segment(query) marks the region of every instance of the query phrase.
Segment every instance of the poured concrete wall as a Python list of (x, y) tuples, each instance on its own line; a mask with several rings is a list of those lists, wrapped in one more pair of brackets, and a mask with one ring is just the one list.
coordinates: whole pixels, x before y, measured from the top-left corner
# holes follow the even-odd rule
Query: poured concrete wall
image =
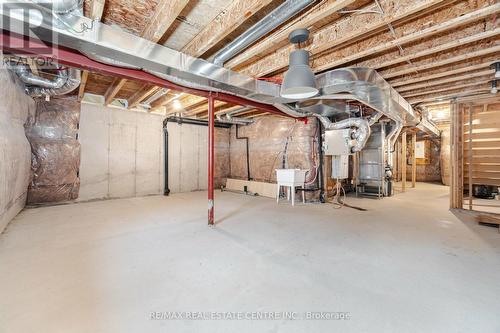
[(14, 76), (4, 69), (0, 69), (0, 172), (0, 233), (5, 227), (18, 213), (25, 205), (27, 190), (31, 177), (31, 152), (30, 145), (25, 135), (25, 131), (24, 126), (29, 116), (35, 109), (34, 101), (24, 93), (23, 89), (19, 83), (15, 80)]
[(130, 197), (161, 193), (163, 180), (162, 171), (162, 117), (158, 115), (128, 111), (83, 103), (81, 107), (79, 139), (81, 147), (80, 182), (79, 200)]
[[(127, 197), (162, 194), (164, 185), (164, 171), (163, 122), (164, 116), (150, 113), (136, 112), (83, 103), (81, 107), (79, 139), (81, 146), (80, 183), (79, 200)], [(169, 185), (171, 193), (195, 191), (207, 189), (207, 127), (183, 124), (169, 123)], [(229, 129), (216, 129), (216, 161), (215, 186), (218, 187), (225, 182), (229, 169)]]
[[(207, 171), (208, 162), (207, 158), (208, 146), (208, 128), (204, 126), (190, 125), (186, 124), (168, 123), (169, 141), (169, 188), (172, 193), (186, 192), (207, 189), (207, 182), (208, 178)], [(215, 140), (214, 144), (215, 156), (214, 184), (215, 188), (219, 188), (224, 185), (230, 170), (229, 145), (229, 129), (219, 128), (215, 128)]]

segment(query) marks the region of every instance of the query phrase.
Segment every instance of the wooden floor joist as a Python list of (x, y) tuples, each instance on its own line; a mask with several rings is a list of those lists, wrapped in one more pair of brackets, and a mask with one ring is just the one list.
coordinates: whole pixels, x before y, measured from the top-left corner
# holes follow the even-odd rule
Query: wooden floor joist
[[(328, 50), (334, 49), (346, 44), (351, 44), (359, 40), (364, 39), (381, 31), (387, 31), (388, 27), (387, 24), (405, 19), (417, 13), (423, 12), (440, 4), (449, 3), (449, 1), (443, 0), (423, 0), (419, 1), (414, 1), (403, 4), (395, 4), (394, 1), (385, 1), (381, 3), (384, 8), (385, 14), (375, 14), (353, 15), (347, 16), (313, 33), (310, 39), (312, 44), (306, 48), (310, 51), (313, 57), (324, 53)], [(288, 54), (293, 50), (293, 46), (287, 45), (285, 47), (245, 68), (242, 72), (256, 76), (262, 76), (285, 68), (288, 64)], [(366, 7), (361, 10), (370, 10), (377, 11), (378, 7), (375, 2)], [(243, 62), (237, 56), (234, 60), (227, 64), (232, 67)], [(259, 53), (262, 55), (264, 50)]]
[[(427, 38), (480, 20), (497, 12), (500, 11), (500, 4), (495, 4), (461, 16), (456, 18), (416, 32), (390, 41), (384, 44), (379, 45), (351, 55), (346, 57), (339, 58), (338, 54), (334, 52), (328, 56), (333, 59), (338, 58), (334, 61), (326, 61), (326, 65), (314, 66), (313, 71), (318, 72), (337, 67), (354, 62), (354, 61), (385, 52), (389, 50), (398, 48), (399, 46)], [(399, 76), (391, 74), (387, 77)]]
[(317, 6), (310, 10), (305, 12), (301, 17), (293, 21), (293, 23), (287, 25), (261, 42), (251, 47), (226, 63), (228, 68), (233, 68), (252, 59), (257, 56), (263, 57), (261, 55), (272, 53), (275, 49), (272, 45), (279, 45), (288, 44), (287, 39), (289, 34), (293, 31), (300, 28), (308, 28), (318, 22), (334, 15), (339, 11), (348, 6), (354, 4), (357, 0), (336, 0), (338, 1), (331, 2), (323, 6)]
[[(394, 80), (390, 80), (391, 85), (395, 88), (402, 86), (410, 85), (416, 83), (427, 81), (432, 82), (436, 79), (445, 78), (453, 78), (453, 76), (457, 74), (470, 73), (465, 75), (470, 75), (473, 71), (484, 70), (490, 67), (493, 61), (488, 61), (476, 65), (472, 65), (450, 70), (442, 70), (438, 72), (430, 74), (429, 73), (417, 76), (417, 77), (412, 76), (405, 78)], [(400, 91), (399, 89), (396, 90)]]
[(393, 72), (386, 74), (382, 74), (383, 78), (387, 80), (407, 74), (424, 71), (434, 68), (442, 67), (451, 64), (472, 59), (491, 54), (495, 54), (500, 52), (500, 45), (465, 54), (453, 57), (439, 61), (432, 62), (427, 64)]
[(463, 75), (455, 76), (450, 76), (446, 75), (445, 79), (430, 80), (423, 83), (413, 84), (407, 85), (403, 87), (398, 88), (397, 91), (404, 96), (404, 92), (408, 92), (414, 90), (422, 89), (454, 82), (459, 81), (464, 81), (480, 77), (490, 77), (496, 72), (492, 69), (487, 69), (489, 70), (484, 70)]
[(182, 52), (197, 57), (202, 55), (211, 48), (232, 32), (250, 17), (272, 2), (272, 0), (235, 0), (222, 12), (182, 49)]

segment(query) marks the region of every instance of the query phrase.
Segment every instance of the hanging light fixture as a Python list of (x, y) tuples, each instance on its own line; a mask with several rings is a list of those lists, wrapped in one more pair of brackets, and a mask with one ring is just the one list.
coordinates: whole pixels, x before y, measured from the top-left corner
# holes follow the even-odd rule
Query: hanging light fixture
[(500, 79), (500, 62), (496, 62), (492, 64), (491, 63), (491, 68), (495, 69), (495, 79)]
[(495, 80), (491, 81), (491, 88), (490, 92), (493, 94), (497, 94), (498, 91), (497, 86), (497, 82), (498, 81)]
[(289, 70), (285, 73), (281, 89), (281, 96), (285, 98), (294, 99), (306, 99), (317, 95), (319, 91), (316, 85), (316, 79), (309, 65), (309, 52), (306, 50), (300, 49), (300, 44), (306, 41), (309, 37), (309, 31), (306, 29), (297, 29), (290, 33), (289, 37), (289, 41), (294, 44), (298, 44), (299, 48), (291, 52), (289, 58)]

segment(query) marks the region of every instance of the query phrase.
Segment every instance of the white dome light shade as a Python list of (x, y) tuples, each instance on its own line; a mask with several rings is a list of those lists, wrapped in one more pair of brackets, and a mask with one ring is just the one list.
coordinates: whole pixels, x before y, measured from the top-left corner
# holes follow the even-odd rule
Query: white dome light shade
[(295, 50), (290, 53), (289, 69), (285, 74), (281, 90), (281, 95), (283, 98), (294, 99), (304, 99), (316, 96), (319, 92), (316, 86), (316, 82), (314, 74), (309, 66), (309, 52), (305, 50)]

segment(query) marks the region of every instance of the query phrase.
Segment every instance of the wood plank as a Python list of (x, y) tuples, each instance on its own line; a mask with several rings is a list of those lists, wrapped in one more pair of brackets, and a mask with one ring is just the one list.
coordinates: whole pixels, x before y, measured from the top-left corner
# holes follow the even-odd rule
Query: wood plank
[(423, 83), (407, 85), (396, 90), (401, 94), (404, 92), (410, 91), (418, 89), (427, 88), (453, 82), (467, 80), (475, 78), (494, 74), (496, 72), (492, 69), (462, 75), (447, 77), (443, 79), (437, 80), (430, 80)]
[[(368, 48), (363, 51), (351, 55), (347, 57), (343, 57), (339, 59), (339, 55), (334, 52), (327, 57), (333, 61), (328, 61), (325, 59), (326, 65), (314, 66), (313, 71), (318, 72), (344, 65), (355, 61), (361, 59), (393, 49), (397, 48), (399, 46), (414, 42), (451, 30), (458, 28), (485, 18), (500, 11), (500, 2), (477, 10), (433, 26), (418, 31), (390, 41), (375, 47)], [(387, 77), (394, 77), (392, 73)]]
[(395, 79), (397, 80), (391, 80), (391, 84), (394, 88), (398, 87), (412, 84), (425, 81), (429, 82), (436, 79), (441, 78), (447, 78), (457, 74), (460, 74), (479, 70), (483, 70), (487, 68), (491, 65), (491, 61), (487, 61), (489, 62), (484, 62), (480, 64), (467, 66), (451, 70), (448, 70), (436, 73), (423, 75), (418, 77)]
[(472, 148), (475, 149), (490, 148), (494, 148), (498, 149), (500, 155), (500, 139), (496, 141), (473, 141), (472, 144)]
[(463, 129), (463, 106), (456, 103), (452, 103), (450, 112), (451, 116), (450, 129), (451, 130), (450, 137), (450, 171), (451, 180), (450, 185), (450, 208), (463, 208)]
[(428, 70), (434, 68), (441, 67), (455, 63), (464, 61), (494, 53), (500, 52), (500, 45), (492, 47), (469, 53), (456, 56), (439, 61), (437, 61), (422, 65), (393, 72), (386, 74), (382, 74), (385, 80), (389, 80), (393, 78), (416, 72), (420, 72)]
[(247, 186), (248, 191), (253, 193), (257, 193), (261, 196), (272, 198), (276, 199), (277, 191), (277, 184), (267, 183), (263, 182), (251, 181), (243, 180), (228, 178), (226, 182), (226, 188), (230, 190), (240, 191), (244, 191), (244, 186)]
[(479, 150), (473, 150), (473, 155), (475, 159), (476, 156), (487, 157), (496, 157), (500, 154), (498, 154), (498, 149), (483, 149)]
[[(472, 162), (473, 166), (475, 164), (481, 165), (482, 164), (491, 164), (500, 165), (500, 156), (475, 156), (473, 154), (472, 158)], [(467, 163), (469, 163), (470, 159), (471, 158), (467, 159)]]
[(496, 224), (500, 226), (500, 216), (498, 215), (486, 214), (482, 213), (477, 216), (477, 222), (479, 223)]
[[(487, 141), (499, 141), (500, 139), (500, 132), (482, 132), (478, 133), (472, 133), (474, 134), (465, 133), (464, 135), (468, 138), (470, 137), (477, 142), (482, 142), (478, 140)], [(474, 129), (474, 126), (467, 126), (467, 128)]]
[(471, 178), (478, 179), (476, 178), (489, 179), (500, 180), (500, 170), (494, 171), (478, 171), (472, 170), (472, 174), (467, 171), (464, 172), (464, 177), (467, 178)]
[(378, 70), (398, 64), (424, 57), (435, 54), (441, 52), (446, 51), (472, 43), (485, 39), (491, 38), (500, 35), (500, 27), (492, 30), (486, 31), (476, 34), (457, 39), (440, 45), (436, 47), (429, 48), (421, 51), (412, 53), (405, 56), (398, 57), (394, 59), (388, 60), (376, 66), (377, 71)]
[(355, 0), (337, 0), (326, 5), (320, 6), (316, 6), (302, 15), (291, 23), (280, 29), (263, 41), (251, 47), (234, 58), (227, 62), (227, 67), (232, 68), (253, 59), (254, 57), (258, 56), (262, 57), (262, 55), (272, 53), (275, 49), (272, 45), (283, 45), (283, 43), (287, 44), (288, 35), (293, 31), (300, 28), (309, 28), (316, 23), (334, 15), (339, 11), (344, 8), (355, 3)]
[[(312, 58), (325, 54), (328, 50), (337, 49), (344, 45), (351, 44), (386, 30), (388, 24), (404, 20), (418, 13), (424, 12), (439, 5), (442, 5), (450, 1), (442, 0), (425, 0), (404, 2), (391, 0), (392, 1), (384, 1), (384, 14), (382, 15), (375, 13), (366, 13), (363, 15), (351, 15), (340, 19), (312, 33), (310, 40), (313, 42), (305, 48), (310, 51)], [(276, 45), (282, 46), (272, 39), (264, 41), (228, 63), (231, 68), (247, 63), (251, 60), (257, 60), (257, 54), (261, 59), (246, 68), (243, 72), (250, 75), (259, 76), (265, 75), (282, 69), (288, 66), (288, 55), (293, 50), (294, 46), (287, 44), (283, 47), (275, 52)], [(373, 2), (361, 10), (380, 11), (377, 3)], [(332, 56), (330, 61), (325, 61), (329, 63), (345, 57)], [(319, 71), (326, 69), (319, 67), (312, 67)], [(263, 55), (269, 55), (264, 58)], [(307, 28), (307, 24), (303, 26)]]
[(402, 192), (405, 192), (406, 188), (407, 168), (407, 133), (403, 131), (402, 138), (402, 156), (401, 160), (402, 180)]
[(128, 99), (128, 109), (130, 109), (134, 108), (140, 104), (143, 100), (162, 88), (161, 88), (154, 86), (150, 86), (149, 84), (145, 84), (144, 86)]
[[(473, 153), (472, 150), (473, 146), (472, 129), (472, 117), (473, 109), (474, 109), (472, 104), (469, 104), (469, 133), (468, 146), (468, 150), (467, 154), (469, 158), (469, 160), (472, 160)], [(469, 185), (469, 210), (472, 210), (472, 203), (473, 183), (472, 185), (473, 179), (473, 174), (469, 173), (468, 181)], [(469, 168), (471, 167), (469, 164)]]
[(78, 101), (81, 101), (83, 97), (85, 92), (85, 88), (88, 80), (89, 73), (87, 70), (83, 70), (81, 75), (81, 79), (78, 96)]
[(433, 94), (441, 92), (445, 92), (454, 90), (459, 89), (473, 87), (478, 87), (485, 84), (488, 84), (491, 79), (492, 78), (486, 77), (482, 80), (473, 82), (465, 83), (457, 85), (446, 85), (446, 87), (438, 89), (434, 88), (433, 90), (431, 85), (429, 90), (425, 89), (421, 89), (414, 91), (400, 94), (405, 98), (409, 98), (429, 94)]
[(186, 53), (195, 57), (198, 57), (202, 55), (241, 25), (249, 18), (271, 3), (273, 0), (234, 0), (211, 22), (182, 49), (182, 52)]
[[(500, 179), (479, 178), (473, 178), (473, 184), (476, 185), (487, 185), (496, 186), (500, 186)], [(462, 207), (458, 207), (456, 208), (460, 208)]]
[(441, 100), (451, 100), (461, 96), (473, 95), (476, 94), (489, 91), (489, 88), (485, 88), (465, 90), (454, 93), (448, 94), (439, 94), (439, 93), (435, 95), (423, 95), (425, 96), (419, 98), (409, 99), (408, 101), (410, 104), (414, 104), (432, 101)]
[(116, 95), (127, 81), (126, 79), (116, 78), (114, 80), (107, 90), (104, 96), (105, 101), (104, 105), (109, 105), (113, 100)]
[(417, 139), (416, 132), (413, 132), (412, 135), (412, 188), (415, 188), (416, 186), (416, 178), (417, 170), (416, 151), (416, 143)]
[(160, 0), (157, 5), (155, 13), (153, 17), (149, 22), (145, 22), (146, 25), (141, 34), (141, 38), (142, 37), (156, 43), (161, 39), (184, 8), (188, 4), (189, 0)]
[(101, 21), (104, 10), (105, 4), (105, 0), (91, 0), (91, 3), (89, 17), (94, 20)]

